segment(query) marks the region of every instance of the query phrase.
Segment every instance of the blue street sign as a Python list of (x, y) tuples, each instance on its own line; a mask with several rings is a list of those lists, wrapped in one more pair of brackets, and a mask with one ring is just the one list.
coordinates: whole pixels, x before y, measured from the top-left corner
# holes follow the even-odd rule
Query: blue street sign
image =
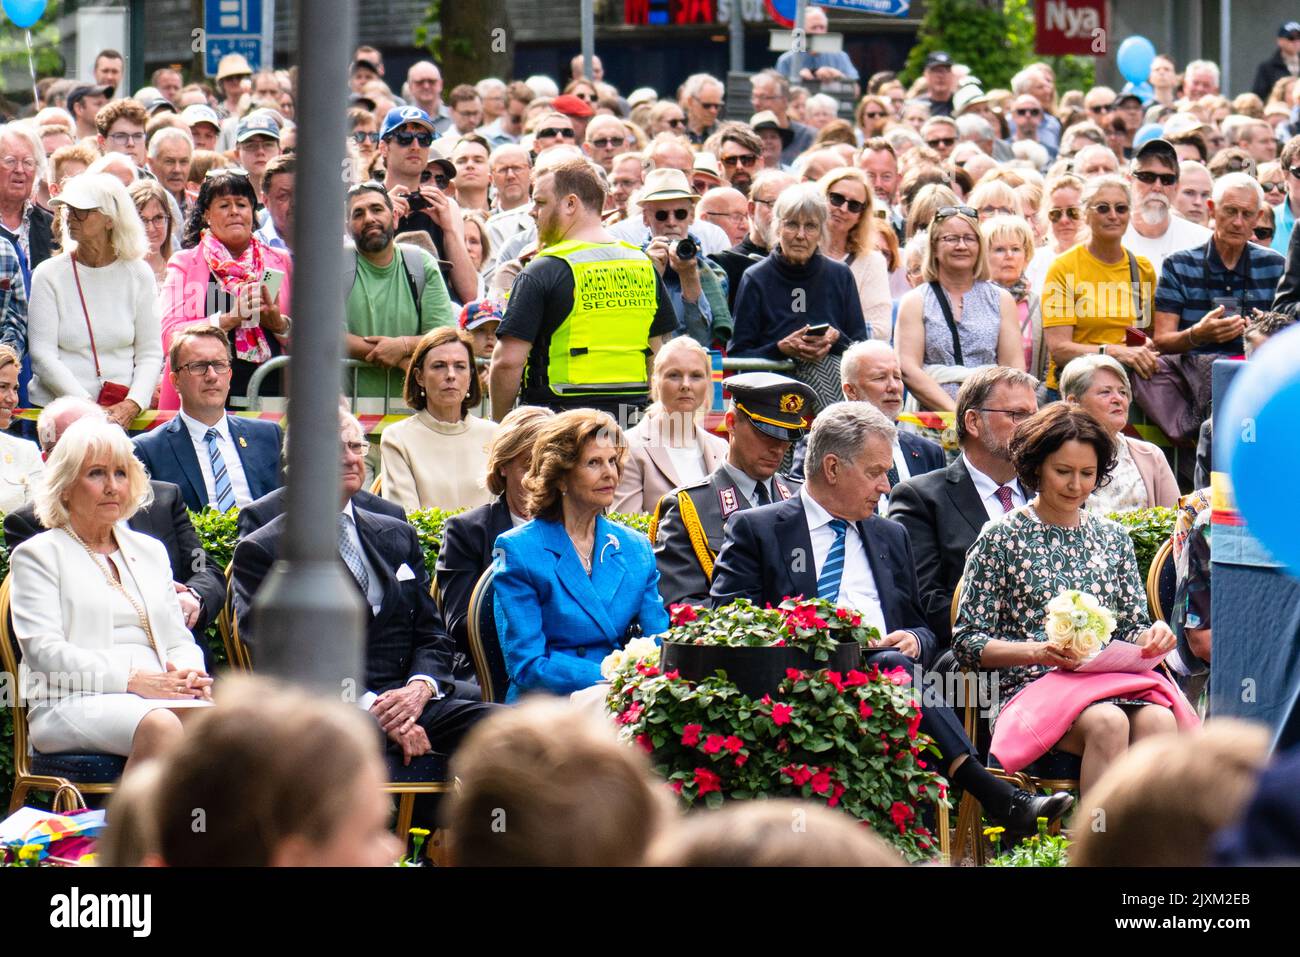
[(906, 17), (910, 11), (910, 0), (818, 0), (817, 5), (824, 7), (843, 9), (892, 17)]
[(221, 57), (233, 53), (243, 54), (254, 71), (263, 66), (263, 0), (205, 0), (205, 73), (215, 77)]

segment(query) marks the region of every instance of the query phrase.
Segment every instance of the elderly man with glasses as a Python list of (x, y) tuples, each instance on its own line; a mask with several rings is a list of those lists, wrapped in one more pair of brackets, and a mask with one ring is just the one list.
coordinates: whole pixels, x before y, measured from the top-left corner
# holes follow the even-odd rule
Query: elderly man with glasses
[(628, 130), (617, 117), (601, 115), (593, 118), (587, 125), (583, 147), (583, 152), (607, 173), (611, 173), (613, 157), (623, 152), (629, 140)]
[(1204, 246), (1212, 234), (1209, 229), (1172, 213), (1180, 175), (1180, 166), (1174, 146), (1166, 140), (1158, 138), (1144, 143), (1135, 153), (1129, 170), (1133, 185), (1134, 210), (1123, 238), (1123, 247), (1137, 255), (1147, 258), (1158, 276), (1167, 257), (1178, 251)]
[(790, 84), (787, 78), (776, 70), (768, 69), (755, 74), (751, 79), (751, 104), (756, 114), (770, 112), (775, 118), (777, 127), (782, 131), (788, 131), (789, 139), (783, 146), (780, 159), (783, 164), (789, 164), (813, 144), (817, 132), (810, 127), (794, 120), (789, 115)]
[(715, 131), (724, 106), (725, 86), (719, 79), (708, 74), (700, 73), (689, 76), (682, 87), (680, 106), (686, 114), (686, 134), (693, 144), (702, 144)]
[(1284, 175), (1285, 191), (1285, 200), (1275, 207), (1275, 231), (1272, 242), (1272, 248), (1285, 255), (1288, 251), (1293, 230), (1297, 217), (1300, 213), (1300, 136), (1295, 136), (1288, 140), (1284, 146), (1279, 161)]

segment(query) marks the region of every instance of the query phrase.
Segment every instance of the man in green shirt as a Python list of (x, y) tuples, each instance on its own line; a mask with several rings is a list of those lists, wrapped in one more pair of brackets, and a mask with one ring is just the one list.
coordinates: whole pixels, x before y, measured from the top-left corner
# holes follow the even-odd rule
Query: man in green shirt
[(382, 397), (388, 380), (388, 396), (401, 400), (405, 370), (420, 338), (433, 328), (453, 324), (456, 319), (436, 260), (421, 248), (394, 242), (396, 222), (392, 201), (381, 184), (367, 181), (349, 189), (348, 230), (355, 247), (355, 273), (346, 297), (347, 356), (367, 362), (373, 367), (358, 372), (357, 395), (364, 397)]

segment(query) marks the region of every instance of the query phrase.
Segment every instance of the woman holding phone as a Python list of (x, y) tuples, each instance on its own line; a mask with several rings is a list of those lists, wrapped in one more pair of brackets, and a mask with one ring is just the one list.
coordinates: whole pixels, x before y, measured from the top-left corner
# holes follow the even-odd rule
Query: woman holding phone
[[(292, 260), (284, 251), (267, 246), (254, 236), (256, 195), (246, 173), (234, 167), (211, 171), (205, 178), (185, 229), (181, 250), (170, 259), (162, 291), (162, 330), (165, 350), (176, 327), (197, 322), (221, 327), (231, 339), (232, 374), (230, 396), (243, 396), (254, 371), (271, 358), (288, 352), (291, 324), (289, 315)], [(167, 374), (163, 376), (159, 405), (160, 409), (179, 409), (179, 399)], [(283, 376), (276, 371), (262, 384), (261, 395), (284, 395)]]

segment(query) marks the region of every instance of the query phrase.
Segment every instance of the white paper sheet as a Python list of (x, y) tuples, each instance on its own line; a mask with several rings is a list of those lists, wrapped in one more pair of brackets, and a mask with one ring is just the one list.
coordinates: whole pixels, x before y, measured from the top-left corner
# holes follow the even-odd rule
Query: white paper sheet
[(1106, 672), (1115, 673), (1138, 673), (1153, 670), (1169, 652), (1153, 657), (1142, 657), (1142, 648), (1130, 642), (1124, 641), (1112, 641), (1096, 655), (1074, 670), (1077, 673)]

